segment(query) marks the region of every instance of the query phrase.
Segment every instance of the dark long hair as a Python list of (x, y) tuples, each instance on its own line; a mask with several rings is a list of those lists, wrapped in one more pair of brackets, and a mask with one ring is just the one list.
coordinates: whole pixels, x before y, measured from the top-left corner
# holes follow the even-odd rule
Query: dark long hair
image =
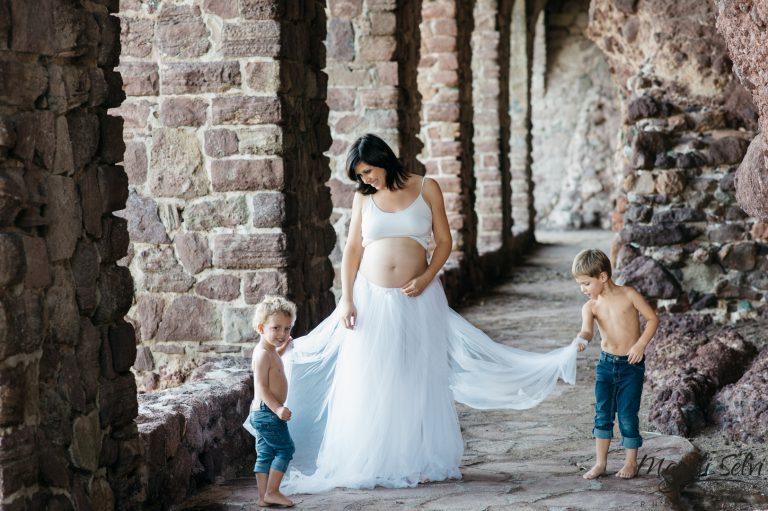
[(369, 133), (358, 138), (348, 150), (346, 164), (349, 178), (357, 183), (357, 190), (365, 195), (376, 193), (376, 188), (365, 184), (355, 171), (357, 165), (361, 162), (385, 169), (386, 173), (386, 185), (389, 190), (394, 190), (403, 188), (410, 173), (405, 169), (392, 150), (382, 139), (375, 135)]

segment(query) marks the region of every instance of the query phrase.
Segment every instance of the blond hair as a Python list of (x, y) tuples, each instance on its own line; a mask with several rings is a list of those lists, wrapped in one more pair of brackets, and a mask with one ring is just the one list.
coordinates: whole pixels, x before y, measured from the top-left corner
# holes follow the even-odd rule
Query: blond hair
[(254, 319), (254, 325), (256, 328), (260, 324), (265, 324), (272, 315), (282, 313), (290, 317), (295, 321), (297, 312), (296, 305), (292, 302), (281, 296), (271, 295), (267, 295), (262, 300), (255, 308)]
[(572, 273), (574, 276), (583, 275), (594, 278), (598, 277), (604, 271), (610, 278), (612, 273), (610, 260), (605, 253), (598, 249), (584, 249), (578, 253), (574, 259), (572, 266)]

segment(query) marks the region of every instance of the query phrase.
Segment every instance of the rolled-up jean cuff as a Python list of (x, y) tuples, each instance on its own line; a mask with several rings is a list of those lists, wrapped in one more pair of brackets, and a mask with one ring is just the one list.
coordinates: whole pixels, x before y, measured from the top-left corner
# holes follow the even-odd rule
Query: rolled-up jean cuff
[(595, 428), (594, 430), (593, 428), (593, 435), (595, 438), (604, 439), (610, 439), (613, 437), (612, 432), (612, 430), (603, 430)]
[(642, 437), (634, 437), (632, 438), (622, 437), (621, 441), (621, 445), (626, 448), (636, 449), (642, 446)]
[(290, 459), (286, 459), (275, 457), (272, 463), (271, 469), (279, 471), (285, 473), (289, 464)]
[(260, 463), (257, 461), (254, 467), (254, 472), (257, 473), (267, 473), (271, 470), (269, 469), (271, 468), (270, 463)]

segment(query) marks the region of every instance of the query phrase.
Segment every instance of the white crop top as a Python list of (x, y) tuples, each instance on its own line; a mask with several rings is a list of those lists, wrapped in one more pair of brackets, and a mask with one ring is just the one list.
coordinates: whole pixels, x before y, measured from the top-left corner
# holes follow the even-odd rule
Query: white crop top
[(418, 196), (407, 208), (394, 212), (387, 212), (380, 209), (375, 203), (373, 195), (368, 196), (366, 203), (363, 207), (361, 227), (362, 231), (362, 246), (365, 247), (372, 242), (383, 238), (400, 237), (407, 237), (413, 239), (419, 243), (426, 249), (430, 241), (432, 230), (432, 210), (423, 198), (424, 177), (422, 181), (422, 189)]

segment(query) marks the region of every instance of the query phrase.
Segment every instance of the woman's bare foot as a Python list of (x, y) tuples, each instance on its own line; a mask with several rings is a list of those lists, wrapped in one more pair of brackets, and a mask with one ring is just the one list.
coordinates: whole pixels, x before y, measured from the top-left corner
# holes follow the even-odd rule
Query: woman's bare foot
[(634, 463), (626, 461), (625, 462), (624, 466), (616, 473), (616, 477), (624, 479), (630, 479), (635, 477), (637, 473), (637, 463)]
[(600, 464), (595, 464), (588, 472), (583, 475), (583, 478), (587, 480), (592, 480), (597, 478), (605, 474), (606, 465)]
[(273, 493), (266, 493), (264, 497), (264, 501), (267, 505), (271, 505), (285, 507), (292, 507), (296, 504), (280, 492), (278, 491)]

